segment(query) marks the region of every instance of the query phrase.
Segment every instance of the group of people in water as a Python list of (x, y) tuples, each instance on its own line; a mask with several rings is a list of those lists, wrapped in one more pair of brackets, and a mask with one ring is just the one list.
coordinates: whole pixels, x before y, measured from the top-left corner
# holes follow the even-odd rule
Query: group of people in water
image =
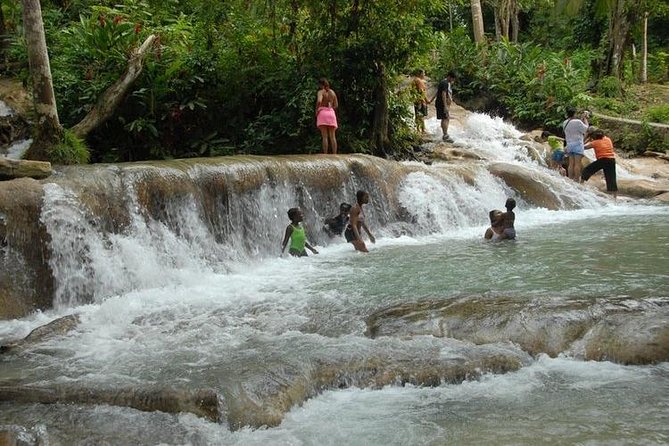
[[(368, 192), (359, 189), (356, 194), (356, 202), (353, 206), (347, 203), (341, 203), (338, 215), (325, 220), (324, 231), (332, 237), (344, 235), (347, 242), (352, 244), (356, 251), (368, 252), (362, 233), (363, 229), (372, 243), (376, 241), (365, 220), (364, 205), (369, 203), (370, 198)], [(303, 214), (300, 208), (292, 208), (287, 211), (290, 222), (286, 228), (283, 240), (281, 254), (285, 252), (286, 247), (290, 241), (289, 254), (298, 257), (308, 256), (306, 249), (310, 250), (313, 254), (318, 254), (317, 250), (309, 244), (306, 238), (305, 230), (302, 224)]]
[[(564, 140), (546, 131), (542, 132), (542, 139), (546, 140), (552, 149), (551, 160), (551, 166), (575, 181), (580, 182), (588, 181), (590, 177), (600, 170), (603, 170), (607, 191), (616, 197), (617, 193), (616, 165), (614, 148), (611, 139), (605, 135), (604, 131), (588, 124), (590, 115), (588, 111), (578, 113), (575, 108), (571, 107), (567, 109), (567, 119), (561, 124), (565, 135)], [(583, 158), (586, 149), (594, 149), (596, 160), (583, 167)]]
[[(364, 205), (368, 204), (370, 199), (369, 193), (360, 189), (356, 194), (356, 203), (352, 205), (344, 202), (340, 204), (339, 214), (325, 220), (323, 230), (331, 237), (344, 236), (347, 242), (352, 244), (355, 250), (361, 252), (368, 252), (363, 236), (363, 229), (371, 243), (376, 243), (375, 238), (367, 225), (364, 210)], [(290, 244), (289, 254), (296, 257), (303, 257), (308, 256), (307, 249), (314, 254), (319, 253), (307, 240), (305, 228), (302, 224), (304, 217), (301, 208), (292, 208), (287, 211), (290, 222), (286, 228), (282, 244), (281, 255), (285, 252), (286, 247)], [(508, 198), (505, 205), (506, 212), (495, 210), (489, 212), (491, 226), (485, 231), (484, 239), (493, 241), (504, 240), (514, 240), (516, 236), (515, 227), (515, 214), (513, 210), (517, 204), (513, 198)]]

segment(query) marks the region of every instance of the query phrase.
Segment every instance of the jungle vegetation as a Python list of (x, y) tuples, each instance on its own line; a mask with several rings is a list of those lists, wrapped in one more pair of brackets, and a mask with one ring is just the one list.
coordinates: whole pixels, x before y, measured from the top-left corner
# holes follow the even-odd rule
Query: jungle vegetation
[[(593, 108), (624, 116), (635, 109), (635, 100), (627, 93), (631, 85), (669, 82), (669, 7), (664, 0), (232, 0), (217, 2), (205, 0), (136, 0), (114, 1), (64, 0), (0, 0), (0, 75), (20, 77), (26, 86), (50, 96), (43, 83), (51, 83), (57, 115), (46, 128), (46, 150), (33, 156), (61, 162), (111, 162), (241, 154), (311, 153), (320, 151), (320, 136), (315, 128), (314, 108), (317, 79), (327, 77), (340, 99), (338, 140), (341, 150), (397, 158), (419, 142), (410, 117), (413, 94), (405, 79), (421, 67), (433, 81), (437, 81), (449, 71), (457, 72), (456, 100), (474, 108), (498, 114), (525, 128), (558, 126), (568, 105)], [(669, 103), (650, 108), (644, 120), (669, 123)], [(47, 61), (52, 79), (31, 80), (31, 69)], [(34, 42), (41, 23), (48, 55)], [(71, 159), (64, 147), (76, 146)], [(33, 13), (41, 8), (41, 18)]]

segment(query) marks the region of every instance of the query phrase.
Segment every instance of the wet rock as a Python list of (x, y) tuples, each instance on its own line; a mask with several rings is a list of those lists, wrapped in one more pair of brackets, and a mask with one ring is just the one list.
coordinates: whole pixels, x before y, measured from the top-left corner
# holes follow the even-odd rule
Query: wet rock
[(48, 437), (46, 433), (46, 429), (41, 425), (31, 429), (26, 429), (25, 427), (16, 425), (0, 425), (0, 445), (5, 446), (48, 446), (49, 444)]
[(38, 181), (26, 178), (0, 182), (0, 319), (14, 318), (24, 316), (32, 311), (50, 307), (52, 303), (53, 280), (48, 264), (49, 255), (48, 243), (49, 237), (40, 219), (43, 191), (42, 185)]
[(551, 210), (555, 210), (565, 208), (576, 208), (577, 206), (571, 197), (556, 194), (553, 190), (540, 180), (536, 176), (533, 172), (520, 166), (506, 163), (494, 163), (489, 166), (490, 173), (501, 178), (510, 187), (515, 190), (522, 196), (524, 200), (536, 206), (543, 207)]
[(529, 356), (510, 345), (478, 346), (451, 340), (437, 340), (426, 348), (423, 344), (409, 345), (398, 347), (381, 346), (363, 357), (356, 355), (323, 358), (303, 368), (279, 368), (269, 371), (261, 376), (255, 376), (225, 390), (229, 427), (234, 430), (247, 426), (255, 427), (279, 425), (285, 415), (291, 408), (328, 389), (340, 389), (353, 387), (378, 389), (388, 385), (438, 386), (447, 383), (459, 383), (465, 380), (478, 378), (485, 373), (504, 373), (517, 370), (530, 362)]
[(653, 181), (640, 179), (626, 180), (628, 179), (619, 179), (617, 182), (619, 194), (639, 198), (653, 198), (659, 195), (669, 192), (668, 185), (663, 185)]
[(5, 345), (0, 347), (0, 353), (3, 353), (28, 347), (47, 340), (51, 338), (65, 334), (76, 327), (79, 323), (79, 315), (73, 314), (55, 320), (45, 325), (39, 327), (30, 332), (24, 339), (10, 344)]
[(667, 307), (653, 302), (646, 302), (628, 307), (624, 302), (568, 301), (529, 302), (510, 299), (483, 299), (474, 297), (455, 300), (408, 303), (388, 308), (372, 314), (367, 321), (368, 335), (375, 338), (386, 336), (402, 337), (424, 335), (460, 339), (480, 344), (509, 341), (518, 345), (525, 351), (533, 355), (544, 353), (554, 357), (563, 352), (569, 352), (586, 359), (609, 360), (625, 363), (646, 364), (669, 360), (669, 320)]
[(51, 165), (49, 162), (25, 160), (17, 160), (5, 158), (0, 158), (0, 180), (11, 180), (11, 179), (28, 177), (36, 179), (41, 179), (49, 177), (52, 173)]
[(0, 401), (8, 401), (24, 403), (54, 404), (59, 403), (94, 404), (106, 404), (132, 408), (143, 411), (160, 411), (168, 413), (175, 413), (188, 412), (200, 417), (216, 422), (222, 419), (223, 403), (216, 392), (210, 389), (182, 389), (167, 387), (144, 388), (132, 387), (120, 388), (116, 387), (112, 388), (79, 387), (75, 385), (66, 386), (41, 387), (33, 386), (0, 386)]
[(651, 364), (669, 361), (669, 309), (665, 308), (660, 314), (660, 316), (643, 314), (639, 315), (615, 315), (601, 321), (590, 330), (583, 339), (584, 355), (585, 359), (590, 360), (602, 361), (606, 360), (624, 364)]
[(0, 116), (0, 150), (5, 148), (15, 141), (29, 138), (31, 131), (30, 125), (27, 120), (19, 115), (13, 114), (4, 116)]

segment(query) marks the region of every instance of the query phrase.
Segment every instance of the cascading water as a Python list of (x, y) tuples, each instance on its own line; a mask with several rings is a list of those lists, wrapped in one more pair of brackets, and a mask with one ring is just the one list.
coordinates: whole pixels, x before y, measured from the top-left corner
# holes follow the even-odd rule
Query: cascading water
[[(17, 345), (0, 357), (0, 423), (33, 427), (61, 444), (413, 444), (662, 443), (669, 436), (665, 421), (669, 382), (667, 355), (669, 292), (667, 288), (668, 207), (613, 200), (556, 174), (531, 155), (519, 132), (501, 120), (475, 114), (450, 131), (457, 144), (479, 161), (422, 164), (416, 162), (396, 163), (365, 157), (243, 157), (218, 163), (210, 161), (64, 169), (45, 185), (40, 219), (49, 236), (49, 267), (54, 281), (54, 309), (0, 324), (0, 341), (23, 339), (32, 329), (65, 315), (77, 314), (76, 322), (60, 333)], [(358, 254), (340, 238), (330, 239), (320, 228), (324, 219), (336, 213), (340, 202), (353, 202), (357, 189), (369, 190), (372, 201), (366, 210), (367, 223), (379, 240), (368, 255)], [(288, 207), (302, 206), (309, 235), (321, 254), (300, 259), (278, 256)], [(517, 199), (517, 242), (485, 243), (482, 239), (490, 209), (501, 208), (509, 195)], [(491, 172), (491, 164), (516, 166), (554, 197), (559, 209), (544, 209)], [(74, 404), (46, 404), (42, 388), (62, 396), (55, 400)], [(203, 392), (213, 392), (213, 407), (204, 403)]]

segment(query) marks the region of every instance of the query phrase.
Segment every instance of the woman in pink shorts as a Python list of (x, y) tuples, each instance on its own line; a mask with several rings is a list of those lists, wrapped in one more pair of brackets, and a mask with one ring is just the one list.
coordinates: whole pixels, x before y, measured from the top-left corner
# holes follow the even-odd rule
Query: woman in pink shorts
[(317, 94), (316, 109), (316, 124), (320, 131), (322, 136), (322, 146), (324, 155), (329, 153), (329, 146), (332, 150), (332, 154), (337, 154), (337, 143), (335, 133), (338, 126), (335, 110), (338, 108), (338, 102), (336, 94), (330, 87), (329, 82), (324, 78), (319, 79), (319, 89)]

